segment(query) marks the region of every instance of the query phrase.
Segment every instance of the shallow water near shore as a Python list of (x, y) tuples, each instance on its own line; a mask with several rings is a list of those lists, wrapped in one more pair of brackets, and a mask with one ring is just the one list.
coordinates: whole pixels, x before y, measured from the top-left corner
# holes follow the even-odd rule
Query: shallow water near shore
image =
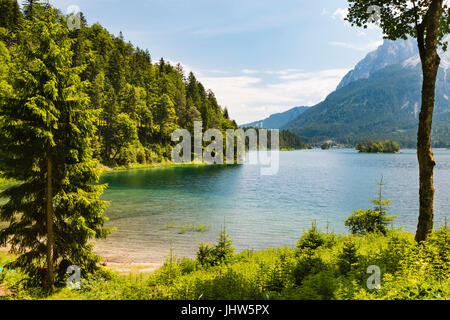
[[(110, 185), (101, 198), (112, 202), (105, 213), (110, 219), (107, 225), (117, 229), (105, 240), (97, 242), (96, 249), (106, 260), (116, 262), (162, 262), (167, 257), (171, 246), (177, 256), (193, 257), (200, 242), (214, 242), (221, 227), (225, 224), (228, 232), (234, 240), (234, 245), (238, 250), (285, 246), (292, 246), (315, 219), (322, 231), (347, 232), (343, 222), (354, 210), (372, 207), (370, 199), (376, 197), (378, 187), (377, 183), (382, 176), (385, 182), (385, 197), (394, 200), (390, 206), (390, 214), (398, 216), (393, 226), (412, 232), (416, 230), (418, 211), (418, 165), (415, 150), (404, 150), (399, 154), (361, 154), (349, 149), (327, 151), (315, 150), (280, 152), (280, 166), (278, 174), (273, 176), (260, 176), (260, 167), (253, 165), (180, 167), (134, 170), (103, 174), (101, 182)], [(450, 216), (450, 150), (435, 150), (437, 165), (435, 172), (436, 198), (435, 219), (437, 226)], [(204, 232), (189, 231), (189, 225), (210, 225), (209, 231)]]

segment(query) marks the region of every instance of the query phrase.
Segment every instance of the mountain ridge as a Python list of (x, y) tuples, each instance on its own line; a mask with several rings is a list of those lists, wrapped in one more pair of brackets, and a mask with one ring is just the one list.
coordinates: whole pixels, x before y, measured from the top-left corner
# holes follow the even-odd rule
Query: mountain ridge
[(267, 129), (279, 129), (288, 123), (296, 118), (305, 111), (309, 109), (309, 107), (295, 107), (287, 111), (275, 114), (273, 114), (267, 118), (257, 121), (251, 123), (245, 124), (239, 126), (240, 128), (251, 127)]
[(360, 61), (357, 64), (341, 81), (336, 89), (340, 89), (352, 82), (361, 79), (365, 79), (369, 78), (371, 74), (388, 66), (400, 63), (410, 58), (418, 55), (418, 49), (414, 39), (410, 38), (407, 40), (398, 40), (394, 41), (385, 39), (382, 45), (375, 50), (369, 53)]
[[(326, 99), (308, 110), (281, 128), (291, 131), (300, 136), (307, 142), (318, 142), (326, 140), (334, 140), (341, 143), (355, 144), (365, 139), (395, 139), (404, 147), (415, 147), (421, 100), (422, 74), (417, 49), (413, 49), (414, 40), (410, 39), (396, 42), (387, 40), (376, 50), (370, 53), (362, 60), (343, 79), (335, 91), (328, 95)], [(436, 84), (436, 97), (433, 134), (433, 146), (450, 147), (450, 80), (448, 73), (450, 62), (449, 52), (441, 52), (441, 63)], [(401, 52), (404, 48), (408, 48), (405, 52)]]
[[(421, 102), (421, 88), (422, 82), (420, 66), (396, 64), (375, 72), (367, 79), (360, 79), (352, 82), (330, 94), (324, 101), (313, 107), (286, 125), (281, 129), (287, 129), (302, 137), (308, 142), (316, 142), (330, 139), (343, 143), (354, 144), (366, 139), (395, 139), (404, 147), (413, 147), (416, 143), (418, 120)], [(436, 89), (436, 101), (433, 134), (433, 146), (450, 146), (450, 104), (449, 97), (450, 80), (445, 69), (440, 67)]]

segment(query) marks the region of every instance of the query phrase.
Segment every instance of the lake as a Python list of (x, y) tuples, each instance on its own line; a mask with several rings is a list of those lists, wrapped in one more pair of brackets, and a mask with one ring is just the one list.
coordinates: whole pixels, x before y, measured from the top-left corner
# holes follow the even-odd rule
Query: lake
[[(107, 225), (117, 229), (105, 240), (97, 242), (96, 250), (110, 261), (123, 262), (160, 262), (167, 258), (171, 245), (177, 256), (193, 257), (200, 242), (213, 242), (224, 223), (234, 241), (234, 245), (238, 250), (285, 246), (292, 246), (315, 219), (322, 231), (347, 232), (343, 222), (354, 210), (373, 207), (369, 200), (377, 196), (378, 182), (382, 176), (385, 182), (385, 197), (394, 200), (389, 208), (391, 215), (398, 216), (393, 226), (403, 228), (408, 231), (415, 232), (418, 214), (418, 166), (415, 150), (404, 150), (399, 154), (360, 154), (349, 148), (329, 151), (313, 150), (280, 152), (280, 166), (278, 174), (273, 176), (261, 176), (257, 165), (184, 167), (134, 170), (103, 174), (101, 182), (110, 185), (101, 198), (112, 202), (105, 213), (110, 219)], [(437, 226), (450, 216), (450, 150), (437, 150), (435, 154), (437, 165), (435, 172), (436, 200), (435, 222)], [(208, 232), (189, 232), (189, 225), (210, 225)], [(186, 232), (182, 233), (182, 225), (187, 226)]]

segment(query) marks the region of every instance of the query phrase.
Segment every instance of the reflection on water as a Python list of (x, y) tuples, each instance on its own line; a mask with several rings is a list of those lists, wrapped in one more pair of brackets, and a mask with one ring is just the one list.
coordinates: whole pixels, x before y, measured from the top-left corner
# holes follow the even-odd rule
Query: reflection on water
[[(304, 229), (308, 228), (312, 220), (316, 220), (322, 229), (328, 224), (330, 231), (345, 232), (344, 221), (353, 210), (372, 206), (369, 201), (378, 192), (376, 183), (383, 176), (386, 183), (386, 196), (392, 200), (391, 213), (398, 216), (396, 224), (409, 231), (415, 231), (418, 212), (418, 166), (415, 151), (408, 151), (395, 155), (359, 154), (352, 150), (280, 152), (280, 172), (274, 176), (261, 176), (259, 168), (251, 165), (235, 166), (189, 167), (138, 170), (104, 174), (101, 182), (109, 184), (109, 189), (104, 192), (103, 199), (112, 201), (105, 214), (110, 218), (108, 225), (118, 228), (108, 239), (97, 243), (97, 250), (109, 260), (122, 261), (160, 261), (167, 257), (171, 243), (178, 256), (193, 256), (200, 242), (213, 242), (224, 221), (237, 249), (259, 249), (273, 246), (294, 245)], [(442, 222), (445, 216), (449, 217), (450, 155), (450, 151), (436, 151), (436, 222)], [(207, 233), (188, 232), (182, 234), (178, 228), (168, 228), (168, 225), (176, 226), (197, 224), (210, 225), (210, 229)]]

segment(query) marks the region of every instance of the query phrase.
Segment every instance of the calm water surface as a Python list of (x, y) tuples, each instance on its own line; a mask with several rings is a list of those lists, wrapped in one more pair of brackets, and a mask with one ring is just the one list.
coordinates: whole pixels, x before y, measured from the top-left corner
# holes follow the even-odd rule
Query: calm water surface
[[(418, 171), (417, 158), (414, 150), (403, 150), (400, 155), (358, 154), (353, 150), (280, 152), (280, 172), (274, 176), (261, 176), (259, 167), (252, 165), (217, 167), (193, 167), (137, 170), (104, 174), (101, 182), (109, 185), (102, 198), (112, 201), (105, 214), (110, 218), (108, 225), (117, 229), (108, 239), (97, 243), (97, 251), (107, 259), (116, 261), (157, 262), (165, 259), (171, 245), (178, 256), (193, 256), (200, 242), (213, 242), (224, 221), (237, 249), (258, 249), (276, 246), (294, 245), (304, 230), (310, 226), (312, 220), (316, 220), (323, 231), (328, 224), (330, 231), (346, 232), (344, 221), (354, 210), (371, 207), (370, 199), (376, 196), (379, 179), (384, 176), (386, 197), (393, 200), (390, 209), (390, 214), (398, 216), (395, 225), (409, 231), (415, 231), (418, 213)], [(450, 151), (434, 151), (437, 164), (435, 174), (436, 196), (436, 224), (442, 223), (445, 217), (450, 218)], [(210, 231), (203, 233), (189, 232), (182, 234), (178, 228), (166, 228), (170, 224), (177, 226), (182, 225), (201, 224), (210, 225)]]

